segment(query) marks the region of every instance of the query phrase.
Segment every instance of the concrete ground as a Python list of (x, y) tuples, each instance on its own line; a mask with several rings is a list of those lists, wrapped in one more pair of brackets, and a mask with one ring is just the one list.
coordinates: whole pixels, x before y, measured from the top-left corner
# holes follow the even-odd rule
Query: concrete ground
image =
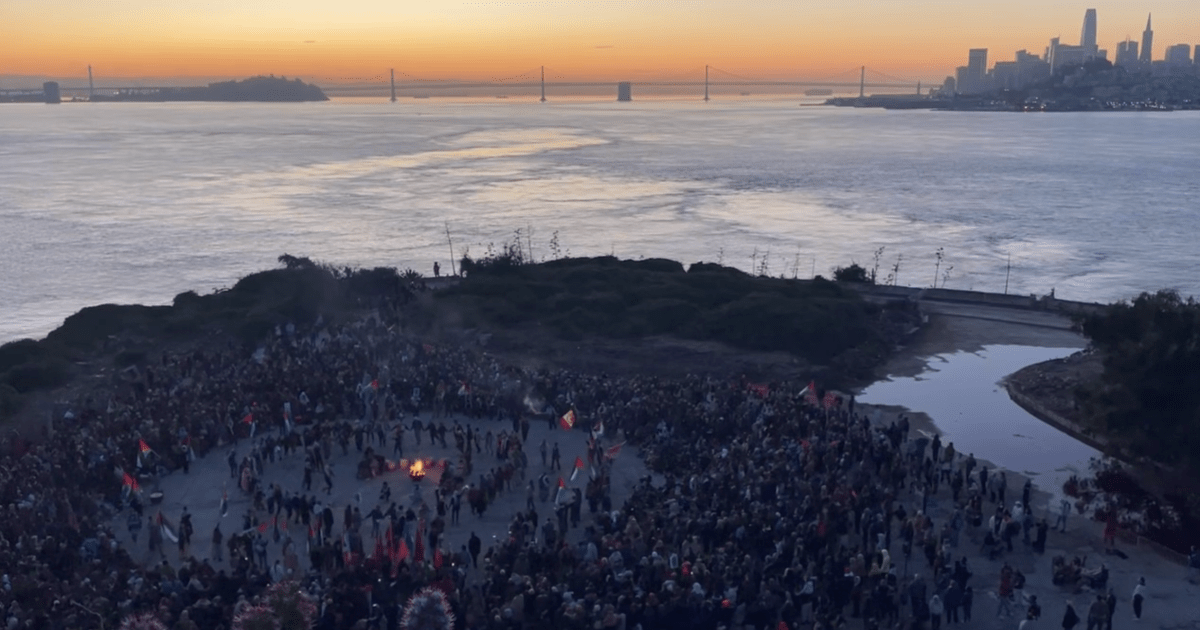
[[(155, 515), (159, 509), (172, 522), (176, 524), (185, 505), (191, 514), (194, 530), (190, 554), (198, 559), (212, 558), (212, 532), (219, 523), (226, 542), (230, 534), (242, 532), (243, 515), (252, 508), (252, 497), (239, 489), (230, 474), (226, 458), (230, 447), (223, 447), (192, 463), (189, 475), (179, 470), (162, 478), (157, 486), (164, 494), (161, 505), (146, 505), (146, 515)], [(545, 438), (549, 455), (556, 441), (560, 448), (562, 470), (546, 470), (555, 486), (561, 474), (568, 489), (586, 487), (587, 468), (571, 483), (570, 476), (576, 456), (586, 459), (587, 430), (549, 429), (545, 419), (532, 421), (525, 451), (530, 462), (525, 481), (497, 495), (482, 517), (473, 514), (464, 500), (459, 525), (451, 525), (448, 508), (442, 546), (447, 552), (461, 549), (474, 531), (483, 541), (484, 552), (493, 541), (507, 536), (508, 526), (515, 513), (525, 510), (528, 480), (535, 480), (544, 471), (538, 446)], [(414, 484), (405, 471), (397, 470), (369, 480), (356, 479), (357, 466), (362, 457), (352, 442), (346, 456), (335, 443), (330, 460), (334, 470), (332, 494), (325, 495), (323, 477), (315, 474), (311, 494), (335, 511), (335, 532), (340, 535), (343, 510), (347, 504), (356, 504), (364, 516), (363, 537), (367, 554), (374, 547), (369, 518), (364, 518), (378, 501), (382, 484), (387, 481), (392, 490), (391, 501), (406, 508), (411, 504)], [(614, 506), (621, 506), (641, 478), (650, 473), (632, 446), (621, 450), (611, 469), (611, 494)], [(302, 491), (304, 455), (299, 451), (272, 464), (264, 458), (262, 488), (276, 482), (292, 494)], [(158, 561), (150, 556), (147, 531), (144, 526), (135, 545), (130, 538), (126, 522), (130, 510), (123, 510), (114, 518), (113, 531), (135, 559), (145, 562)], [(405, 437), (405, 458), (458, 459), (451, 436), (446, 437), (449, 448), (430, 444), (424, 432), (421, 446), (417, 446), (410, 431)], [(511, 429), (510, 423), (456, 417), (459, 423), (485, 433)], [(480, 474), (499, 465), (499, 460), (485, 451), (475, 456), (470, 483), (476, 484)], [(291, 524), (287, 533), (297, 546), (301, 568), (307, 569), (309, 565), (305, 550), (306, 530)], [(592, 521), (585, 502), (580, 527), (570, 530), (568, 541), (582, 541), (584, 527)], [(421, 483), (422, 498), (434, 509), (434, 482), (427, 478)], [(269, 564), (280, 558), (285, 537), (278, 543), (268, 543)], [(180, 565), (177, 546), (166, 540), (166, 558), (174, 566)], [(536, 502), (540, 520), (552, 515), (553, 488), (548, 503)], [(230, 503), (226, 518), (220, 516), (221, 496), (227, 488)], [(221, 550), (225, 562), (211, 564), (218, 569), (228, 569), (228, 548)], [(248, 453), (249, 443), (243, 439), (236, 447), (239, 457)], [(606, 448), (620, 442), (610, 434), (601, 439)], [(146, 496), (156, 488), (148, 481), (142, 491)], [(385, 455), (392, 460), (390, 440)], [(431, 418), (425, 413), (421, 419), (426, 422)], [(361, 493), (361, 503), (356, 502), (357, 493)]]

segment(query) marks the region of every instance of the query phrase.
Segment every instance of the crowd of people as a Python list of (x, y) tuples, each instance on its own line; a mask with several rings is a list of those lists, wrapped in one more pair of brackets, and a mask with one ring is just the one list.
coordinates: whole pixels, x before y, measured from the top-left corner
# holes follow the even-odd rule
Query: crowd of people
[[(473, 348), (427, 345), (396, 332), (399, 322), (377, 315), (352, 323), (281, 327), (253, 354), (236, 345), (178, 350), (117, 374), (109, 385), (84, 394), (40, 441), (6, 438), (0, 469), (1, 612), (7, 629), (113, 628), (130, 613), (153, 611), (168, 628), (226, 628), (274, 582), (296, 578), (317, 605), (316, 628), (397, 628), (406, 599), (426, 585), (443, 590), (457, 615), (456, 628), (601, 630), (835, 628), (857, 619), (867, 628), (969, 623), (981, 585), (960, 546), (967, 529), (986, 527), (997, 557), (1013, 551), (1014, 538), (1044, 550), (1047, 524), (1033, 523), (1028, 484), (1018, 502), (1007, 504), (1002, 475), (992, 475), (949, 445), (910, 434), (909, 421), (879, 422), (848, 397), (821, 396), (810, 386), (694, 376), (681, 380), (513, 368)], [(210, 558), (193, 554), (187, 516), (168, 520), (134, 487), (159, 474), (183, 475), (196, 458), (227, 458), (230, 490), (254, 499), (237, 532), (213, 531)], [(423, 438), (448, 446), (448, 433), (457, 454), (430, 497), (381, 497), (363, 509), (322, 505), (334, 479), (328, 460), (337, 449), (364, 453), (358, 477), (372, 477)], [(569, 411), (581, 421), (570, 430), (592, 432), (587, 491), (557, 492), (550, 479), (563, 468), (558, 449), (524, 443), (535, 417), (554, 424)], [(458, 523), (461, 503), (482, 514), (497, 494), (527, 493), (525, 508), (512, 515), (508, 535), (486, 548), (476, 535), (459, 550), (446, 546), (438, 535)], [(608, 482), (621, 444), (640, 453), (660, 480), (644, 479), (621, 506), (613, 505)], [(264, 469), (288, 457), (304, 457), (304, 480), (289, 488), (260, 483)], [(117, 542), (112, 523), (124, 512), (135, 543), (145, 522), (148, 554)], [(1041, 612), (1001, 584), (1001, 603), (1017, 606), (1021, 617)], [(278, 547), (279, 560), (269, 564), (268, 545)], [(178, 555), (165, 547), (164, 532), (178, 547)], [(494, 429), (467, 428), (465, 419)]]

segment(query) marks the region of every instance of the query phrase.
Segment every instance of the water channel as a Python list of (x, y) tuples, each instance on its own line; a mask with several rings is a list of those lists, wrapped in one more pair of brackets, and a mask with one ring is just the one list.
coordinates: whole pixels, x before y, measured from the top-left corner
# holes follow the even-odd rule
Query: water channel
[[(856, 398), (861, 403), (898, 406), (929, 415), (945, 444), (952, 442), (959, 453), (974, 453), (976, 458), (1030, 477), (1037, 489), (1057, 497), (1062, 495), (1062, 484), (1071, 474), (1087, 473), (1089, 459), (1101, 455), (1098, 451), (1031, 415), (1011, 400), (999, 382), (1006, 376), (1031, 364), (1069, 356), (1079, 348), (1053, 348), (1012, 345), (990, 345), (977, 352), (960, 351), (929, 356), (924, 371), (913, 377), (892, 378), (874, 383)], [(1019, 489), (1010, 480), (1010, 492)]]

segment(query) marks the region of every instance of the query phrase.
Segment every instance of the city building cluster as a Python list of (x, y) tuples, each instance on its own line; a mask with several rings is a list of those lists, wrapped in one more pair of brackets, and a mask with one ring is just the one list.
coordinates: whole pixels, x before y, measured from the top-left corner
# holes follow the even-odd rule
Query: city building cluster
[[(1049, 77), (1063, 67), (1077, 66), (1096, 59), (1108, 60), (1108, 50), (1099, 48), (1097, 41), (1097, 13), (1095, 9), (1086, 9), (1079, 45), (1063, 44), (1058, 37), (1051, 39), (1043, 55), (1032, 54), (1025, 50), (1016, 51), (1014, 61), (998, 61), (988, 70), (988, 48), (969, 49), (967, 66), (957, 67), (955, 76), (947, 77), (942, 89), (943, 94), (979, 94), (999, 89), (1018, 89)], [(1117, 44), (1114, 65), (1123, 67), (1132, 72), (1159, 74), (1188, 73), (1200, 73), (1200, 45), (1179, 44), (1167, 46), (1161, 59), (1153, 59), (1154, 35), (1150, 15), (1140, 42), (1129, 38)]]

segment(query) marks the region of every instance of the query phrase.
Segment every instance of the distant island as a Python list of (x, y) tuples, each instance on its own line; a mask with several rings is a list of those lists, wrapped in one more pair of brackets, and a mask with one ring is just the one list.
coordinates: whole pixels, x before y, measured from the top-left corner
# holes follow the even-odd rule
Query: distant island
[(1200, 109), (1200, 76), (1190, 73), (1158, 74), (1131, 71), (1100, 59), (1061, 69), (1050, 77), (1019, 89), (1002, 89), (975, 95), (952, 94), (910, 95), (877, 95), (861, 98), (836, 98), (827, 100), (826, 105), (896, 109), (933, 109), (963, 111), (1059, 112), (1076, 111), (1163, 111)]
[(245, 80), (212, 83), (203, 87), (130, 88), (107, 94), (96, 93), (90, 99), (95, 102), (146, 102), (191, 101), (255, 102), (294, 102), (325, 101), (330, 100), (318, 86), (305, 83), (298, 79), (289, 80), (285, 77), (272, 76), (251, 77)]

